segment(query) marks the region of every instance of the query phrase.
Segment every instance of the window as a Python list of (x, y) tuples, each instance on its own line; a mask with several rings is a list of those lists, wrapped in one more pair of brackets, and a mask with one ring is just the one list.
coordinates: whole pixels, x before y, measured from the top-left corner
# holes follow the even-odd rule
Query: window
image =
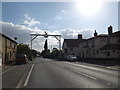
[(12, 54), (11, 50), (10, 53), (10, 59), (12, 55)]
[(97, 51), (97, 55), (99, 53), (98, 49)]
[(110, 52), (107, 52), (107, 56), (110, 56)]
[(115, 51), (116, 50), (113, 50), (113, 54)]
[(14, 42), (14, 49), (16, 49), (16, 44)]
[(12, 47), (12, 41), (10, 41), (10, 47)]
[(65, 53), (67, 53), (67, 49), (65, 49)]
[(71, 51), (73, 51), (73, 48), (71, 48)]
[(88, 55), (88, 51), (87, 49), (87, 53)]
[(93, 48), (93, 53), (95, 56), (95, 50)]
[(119, 51), (115, 52), (118, 54), (119, 54)]

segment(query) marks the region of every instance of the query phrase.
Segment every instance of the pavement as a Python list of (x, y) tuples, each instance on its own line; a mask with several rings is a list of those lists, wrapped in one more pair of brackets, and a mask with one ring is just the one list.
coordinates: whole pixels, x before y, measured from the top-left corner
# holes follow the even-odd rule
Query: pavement
[(83, 62), (75, 62), (73, 63), (79, 64), (91, 66), (98, 67), (106, 68), (107, 69), (115, 70), (119, 71), (120, 69), (120, 65), (107, 66), (100, 65), (87, 63)]
[(29, 64), (14, 65), (16, 64), (7, 65), (2, 67), (2, 73), (0, 73), (1, 76), (2, 74), (2, 88), (17, 88), (21, 87), (21, 86), (24, 81), (24, 79), (25, 79), (28, 72), (32, 64), (32, 62), (27, 63)]

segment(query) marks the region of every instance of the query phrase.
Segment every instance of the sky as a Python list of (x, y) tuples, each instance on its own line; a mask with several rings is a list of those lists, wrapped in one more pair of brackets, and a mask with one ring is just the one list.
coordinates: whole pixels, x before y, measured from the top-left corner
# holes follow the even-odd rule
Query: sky
[[(62, 36), (62, 43), (64, 39), (70, 39), (77, 38), (78, 33), (79, 34), (82, 34), (85, 39), (92, 37), (95, 29), (98, 33), (99, 34), (107, 34), (107, 26), (108, 28), (111, 24), (113, 26), (114, 32), (118, 30), (118, 2), (98, 2), (100, 3), (93, 1), (95, 2), (87, 2), (89, 3), (83, 2), (2, 2), (2, 20), (0, 23), (1, 25), (2, 23), (2, 32), (12, 38), (16, 37), (18, 38), (17, 41), (19, 43), (23, 43), (30, 44), (30, 33), (38, 33), (43, 34), (45, 30), (46, 32), (47, 30), (48, 34), (61, 34)], [(43, 50), (43, 48), (44, 42), (46, 38), (42, 37), (37, 37), (33, 42), (33, 49), (39, 50), (39, 51)], [(51, 49), (55, 47), (58, 47), (58, 41), (53, 37), (49, 37), (48, 40), (49, 49)], [(83, 0), (85, 1), (87, 0)]]

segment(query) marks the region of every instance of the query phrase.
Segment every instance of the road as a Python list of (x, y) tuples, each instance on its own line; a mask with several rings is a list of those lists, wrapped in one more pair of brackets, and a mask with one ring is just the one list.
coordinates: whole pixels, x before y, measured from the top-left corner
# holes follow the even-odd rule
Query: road
[[(118, 88), (118, 71), (102, 68), (101, 67), (87, 66), (87, 64), (85, 65), (77, 64), (73, 62), (57, 61), (49, 59), (40, 58), (36, 58), (36, 59), (32, 64), (28, 64), (23, 66), (20, 66), (25, 69), (20, 72), (19, 76), (24, 77), (19, 80), (14, 83), (14, 85), (16, 87), (21, 88)], [(3, 81), (4, 87), (11, 87), (9, 81), (7, 84), (7, 79), (10, 81), (9, 79), (16, 79), (16, 77), (12, 76), (14, 77), (10, 78), (10, 76), (9, 74), (5, 74), (4, 76), (3, 74)], [(10, 72), (14, 72), (15, 71), (15, 67), (14, 69), (10, 70)], [(24, 78), (25, 73), (22, 72), (27, 72), (26, 76)], [(18, 72), (14, 73), (17, 77), (17, 73)], [(20, 67), (19, 68), (17, 69), (20, 69)], [(15, 85), (16, 84), (17, 82), (17, 85)], [(7, 73), (9, 73), (8, 71)]]

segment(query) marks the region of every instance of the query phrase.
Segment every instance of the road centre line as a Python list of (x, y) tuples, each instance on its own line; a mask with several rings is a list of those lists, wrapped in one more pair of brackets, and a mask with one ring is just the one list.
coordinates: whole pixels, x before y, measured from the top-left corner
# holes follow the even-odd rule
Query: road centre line
[(34, 62), (29, 72), (25, 81), (24, 86), (27, 86), (31, 73), (33, 69), (35, 63)]
[(73, 71), (82, 75), (90, 78), (96, 80), (96, 77), (94, 77), (90, 75), (80, 72), (76, 71)]
[(97, 78), (93, 76), (87, 74), (79, 71), (78, 70), (74, 70), (63, 66), (59, 66), (67, 69), (68, 69), (76, 73), (78, 73), (89, 78), (96, 80)]
[[(70, 69), (69, 67), (69, 70), (74, 71), (72, 72), (78, 73), (89, 78), (96, 80), (98, 78), (95, 77), (82, 72), (80, 72), (76, 70)], [(62, 67), (65, 68), (67, 67)]]
[[(72, 71), (80, 74), (90, 78), (96, 80), (98, 79), (95, 77), (82, 72), (77, 71), (72, 69), (69, 69)], [(88, 67), (81, 65), (79, 65), (67, 62), (62, 62), (65, 63), (71, 64), (81, 67), (89, 68)], [(113, 85), (109, 82), (105, 82), (110, 86)], [(94, 69), (93, 67), (92, 69)], [(95, 69), (96, 69), (96, 68), (95, 67)]]

